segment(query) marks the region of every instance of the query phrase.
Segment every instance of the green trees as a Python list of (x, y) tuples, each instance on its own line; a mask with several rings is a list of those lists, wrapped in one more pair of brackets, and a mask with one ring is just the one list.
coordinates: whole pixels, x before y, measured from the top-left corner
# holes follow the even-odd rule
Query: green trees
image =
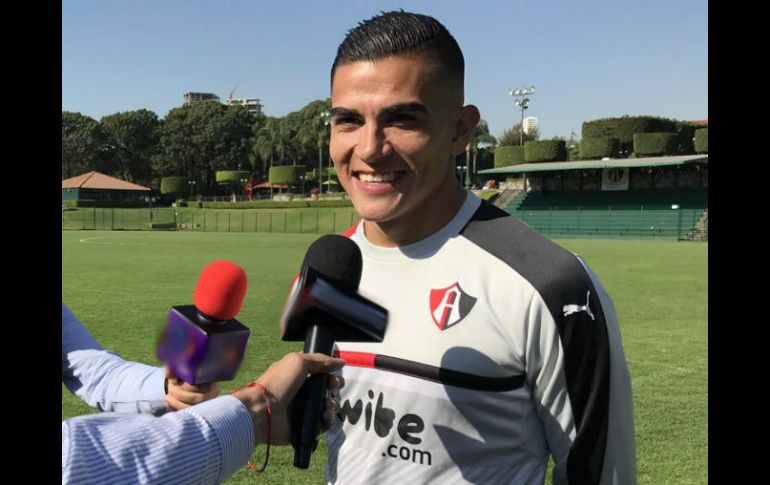
[(251, 168), (252, 136), (255, 121), (254, 116), (241, 106), (227, 106), (215, 101), (206, 101), (172, 109), (164, 119), (160, 128), (160, 142), (157, 155), (153, 159), (153, 171), (160, 176), (182, 174), (200, 183), (199, 190), (212, 190), (215, 186), (215, 174), (217, 170), (239, 170), (243, 168)]
[[(98, 121), (78, 113), (62, 111), (62, 179), (94, 170), (115, 177), (159, 189), (162, 177), (182, 177), (187, 191), (193, 181), (196, 193), (209, 194), (217, 191), (216, 172), (239, 170), (249, 172), (250, 177), (267, 178), (271, 167), (285, 165), (313, 167), (313, 174), (321, 173), (331, 178), (328, 152), (329, 130), (322, 113), (330, 109), (330, 98), (312, 101), (299, 110), (282, 117), (272, 117), (248, 112), (243, 106), (228, 106), (215, 101), (199, 102), (171, 109), (163, 119), (146, 109), (110, 114)], [(477, 140), (484, 141), (489, 132), (485, 125)]]
[(149, 185), (151, 181), (151, 159), (157, 148), (159, 140), (159, 121), (157, 115), (152, 111), (141, 109), (141, 110), (117, 113), (103, 117), (100, 121), (101, 126), (110, 134), (116, 145), (115, 162), (115, 175), (122, 179), (138, 183), (142, 185)]
[(498, 146), (519, 146), (523, 144), (520, 142), (522, 138), (525, 145), (527, 141), (533, 141), (538, 139), (540, 134), (539, 132), (539, 128), (530, 129), (530, 133), (524, 133), (522, 137), (521, 123), (516, 123), (509, 129), (505, 130), (502, 136), (498, 140)]
[(115, 141), (105, 129), (96, 120), (76, 112), (70, 112), (62, 111), (62, 178), (69, 178), (90, 171), (97, 171), (107, 174), (113, 173), (117, 146)]
[(280, 119), (272, 117), (267, 117), (261, 125), (255, 125), (254, 130), (254, 151), (258, 157), (262, 161), (261, 174), (265, 175), (268, 174), (269, 168), (272, 167), (275, 159), (275, 149), (280, 133), (280, 126), (279, 128)]
[[(312, 102), (300, 111), (300, 125), (297, 132), (300, 144), (306, 147), (314, 145), (317, 147), (318, 161), (317, 168), (312, 172), (316, 177), (316, 181), (320, 184), (322, 180), (318, 178), (323, 175), (324, 156), (323, 156), (324, 148), (328, 152), (329, 133), (328, 120), (324, 113), (328, 113), (331, 106), (330, 98), (325, 100), (319, 100)], [(313, 166), (309, 162), (307, 166)]]

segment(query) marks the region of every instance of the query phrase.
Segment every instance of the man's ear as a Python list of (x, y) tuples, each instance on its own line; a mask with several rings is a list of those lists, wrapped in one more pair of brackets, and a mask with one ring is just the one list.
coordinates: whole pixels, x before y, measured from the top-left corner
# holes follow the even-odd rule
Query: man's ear
[(452, 154), (456, 156), (466, 151), (467, 145), (471, 142), (474, 131), (480, 120), (480, 113), (478, 109), (475, 105), (466, 105), (461, 109), (459, 117), (456, 123), (455, 137), (453, 139), (452, 150)]

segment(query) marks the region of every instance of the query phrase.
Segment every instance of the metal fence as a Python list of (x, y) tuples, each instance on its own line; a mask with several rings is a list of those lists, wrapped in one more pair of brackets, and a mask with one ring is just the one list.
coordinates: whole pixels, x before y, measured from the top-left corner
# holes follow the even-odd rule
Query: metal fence
[(358, 220), (358, 216), (353, 209), (335, 210), (261, 210), (255, 211), (237, 210), (221, 211), (213, 210), (191, 211), (182, 211), (172, 208), (134, 209), (108, 208), (80, 208), (62, 212), (62, 230), (176, 230), (210, 232), (259, 232), (320, 234), (341, 233), (348, 229)]
[[(360, 218), (353, 209), (327, 210), (310, 209), (306, 210), (211, 210), (187, 211), (170, 208), (136, 209), (81, 208), (62, 212), (62, 230), (172, 230), (214, 232), (256, 232), (320, 234), (341, 233), (350, 228)], [(511, 214), (545, 235), (565, 237), (635, 238), (654, 238), (684, 240), (708, 240), (708, 218), (706, 209), (652, 209), (644, 207), (638, 210), (624, 209), (569, 209), (549, 208), (541, 210), (511, 210)]]

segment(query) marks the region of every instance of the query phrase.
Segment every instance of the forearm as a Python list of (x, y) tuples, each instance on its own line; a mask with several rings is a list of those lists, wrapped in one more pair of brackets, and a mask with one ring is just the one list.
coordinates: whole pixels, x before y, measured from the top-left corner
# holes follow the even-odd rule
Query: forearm
[(246, 463), (255, 446), (252, 416), (242, 402), (230, 396), (223, 396), (179, 412), (166, 414), (162, 417), (120, 415), (109, 413), (73, 418), (62, 423), (62, 483), (107, 483), (122, 482), (163, 483), (221, 483)]
[(161, 414), (165, 411), (164, 396), (165, 373), (163, 368), (124, 360), (118, 356), (103, 350), (88, 349), (75, 351), (68, 353), (69, 373), (62, 375), (62, 380), (70, 390), (88, 404), (103, 411)]
[(102, 347), (66, 306), (62, 303), (62, 381), (71, 391), (91, 406), (104, 411), (134, 412), (159, 414), (165, 411), (164, 398), (164, 385), (165, 375), (163, 369), (125, 360), (119, 356), (109, 352)]

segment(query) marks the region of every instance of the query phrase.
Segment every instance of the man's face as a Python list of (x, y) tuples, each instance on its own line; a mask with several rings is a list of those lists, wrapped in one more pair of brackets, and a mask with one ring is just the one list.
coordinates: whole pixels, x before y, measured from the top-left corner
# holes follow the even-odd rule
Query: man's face
[(458, 139), (458, 118), (461, 111), (461, 98), (455, 89), (441, 82), (434, 68), (418, 56), (395, 56), (371, 62), (365, 61), (338, 66), (333, 79), (331, 100), (332, 108), (332, 123), (330, 151), (340, 182), (350, 196), (356, 210), (365, 220), (377, 223), (413, 224), (421, 217), (442, 204), (453, 210), (446, 197), (456, 197), (456, 180), (453, 173), (453, 157), (464, 150), (467, 140)]

